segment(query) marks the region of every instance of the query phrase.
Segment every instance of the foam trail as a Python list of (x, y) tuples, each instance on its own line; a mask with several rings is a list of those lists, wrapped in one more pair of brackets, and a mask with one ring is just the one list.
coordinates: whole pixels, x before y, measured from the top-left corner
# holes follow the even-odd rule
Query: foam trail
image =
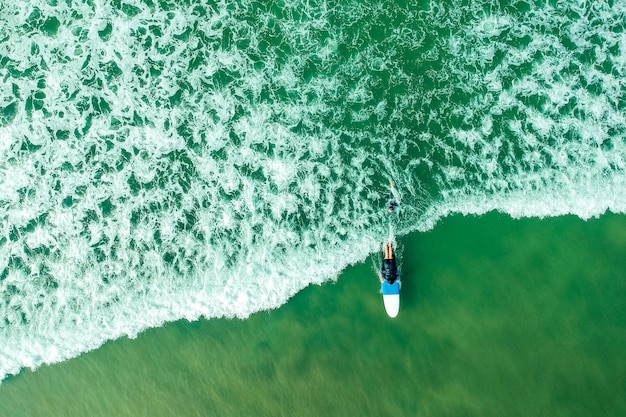
[[(183, 318), (246, 317), (256, 311), (279, 307), (303, 287), (337, 278), (338, 270), (379, 251), (382, 237), (429, 229), (449, 213), (483, 213), (494, 209), (516, 216), (552, 216), (570, 213), (586, 218), (626, 210), (625, 79), (626, 72), (625, 1), (579, 4), (510, 2), (408, 2), (382, 4), (352, 1), (297, 0), (266, 4), (249, 0), (192, 2), (46, 1), (0, 3), (0, 379), (23, 368), (69, 359), (113, 339)], [(386, 203), (390, 178), (401, 208), (390, 226)]]

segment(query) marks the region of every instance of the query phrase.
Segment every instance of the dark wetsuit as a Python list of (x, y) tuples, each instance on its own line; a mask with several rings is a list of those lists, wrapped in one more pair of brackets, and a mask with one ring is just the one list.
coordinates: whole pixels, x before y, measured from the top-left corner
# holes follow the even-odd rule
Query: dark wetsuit
[(393, 284), (396, 280), (398, 276), (398, 273), (396, 263), (395, 256), (391, 259), (384, 259), (383, 255), (383, 262), (381, 271), (381, 275), (389, 284)]

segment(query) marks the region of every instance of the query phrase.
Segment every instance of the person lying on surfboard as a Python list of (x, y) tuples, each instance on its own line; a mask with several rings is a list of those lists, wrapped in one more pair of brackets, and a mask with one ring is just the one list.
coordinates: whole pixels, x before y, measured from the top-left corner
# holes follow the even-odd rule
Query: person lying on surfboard
[(390, 284), (394, 283), (398, 277), (398, 273), (395, 256), (392, 245), (389, 241), (385, 245), (383, 252), (383, 262), (381, 271), (380, 276), (380, 280), (382, 284), (385, 280)]

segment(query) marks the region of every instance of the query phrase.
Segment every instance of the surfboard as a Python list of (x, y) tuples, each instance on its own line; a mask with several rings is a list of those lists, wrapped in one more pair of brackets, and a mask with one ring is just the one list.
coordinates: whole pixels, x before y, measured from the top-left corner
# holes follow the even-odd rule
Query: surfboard
[(389, 317), (393, 318), (397, 317), (399, 312), (400, 302), (400, 290), (401, 284), (398, 278), (393, 284), (389, 284), (385, 279), (381, 285), (381, 289), (383, 297), (383, 301), (385, 309)]

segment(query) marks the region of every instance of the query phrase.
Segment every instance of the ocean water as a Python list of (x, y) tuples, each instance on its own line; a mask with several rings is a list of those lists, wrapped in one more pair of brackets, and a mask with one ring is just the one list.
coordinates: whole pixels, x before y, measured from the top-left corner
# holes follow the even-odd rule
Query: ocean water
[[(181, 319), (245, 318), (256, 311), (278, 308), (306, 286), (336, 280), (342, 270), (379, 250), (383, 239), (397, 239), (412, 231), (427, 231), (451, 214), (480, 214), (495, 210), (516, 217), (543, 217), (573, 214), (588, 220), (607, 211), (626, 212), (625, 80), (626, 64), (625, 1), (489, 1), (261, 1), (43, 0), (0, 3), (0, 378), (77, 356), (112, 340)], [(401, 206), (398, 214), (386, 215), (391, 183)]]
[(509, 216), (491, 213), (483, 216), (447, 216), (430, 232), (416, 232), (398, 239), (404, 274), (401, 314), (393, 321), (384, 314), (376, 273), (379, 254), (345, 270), (337, 281), (306, 288), (279, 309), (255, 313), (245, 320), (215, 319), (190, 322), (183, 320), (144, 332), (133, 341), (123, 337), (72, 360), (24, 372), (0, 385), (0, 417), (62, 417), (259, 416), (322, 416), (491, 417), (512, 416), (623, 417), (626, 413), (626, 283), (624, 277), (626, 242), (626, 216), (609, 214), (585, 222), (573, 216), (512, 220)]

